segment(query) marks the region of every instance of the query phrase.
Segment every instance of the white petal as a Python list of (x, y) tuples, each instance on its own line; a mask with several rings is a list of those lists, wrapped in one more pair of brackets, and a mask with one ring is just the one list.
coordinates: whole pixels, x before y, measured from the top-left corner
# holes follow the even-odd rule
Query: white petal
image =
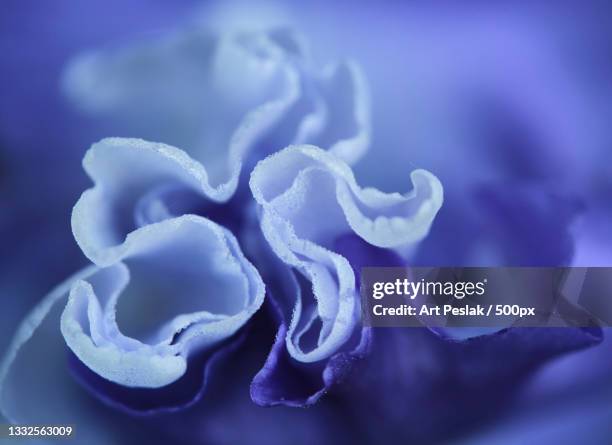
[[(381, 247), (402, 249), (422, 239), (427, 233), (443, 199), (442, 185), (432, 174), (422, 170), (412, 171), (413, 190), (406, 195), (388, 194), (372, 189), (363, 189), (359, 187), (349, 166), (333, 154), (313, 146), (303, 145), (289, 147), (259, 163), (252, 174), (250, 184), (254, 197), (262, 209), (261, 226), (266, 239), (278, 257), (297, 271), (310, 283), (311, 289), (296, 285), (296, 301), (287, 339), (288, 350), (295, 359), (306, 362), (322, 360), (337, 351), (351, 336), (358, 319), (358, 300), (353, 269), (345, 258), (333, 251), (334, 243), (340, 236), (353, 232), (369, 243)], [(313, 325), (305, 303), (308, 292), (314, 296), (317, 314), (321, 321), (321, 331), (316, 345), (307, 352), (300, 345), (300, 340)]]

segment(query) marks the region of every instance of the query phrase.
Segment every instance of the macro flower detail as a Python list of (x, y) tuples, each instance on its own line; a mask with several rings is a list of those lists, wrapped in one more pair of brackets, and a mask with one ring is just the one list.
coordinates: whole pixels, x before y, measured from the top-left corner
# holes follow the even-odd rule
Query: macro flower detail
[[(189, 356), (197, 352), (210, 348), (233, 335), (264, 302), (264, 285), (257, 271), (244, 257), (236, 240), (229, 231), (201, 217), (187, 215), (144, 227), (132, 233), (126, 242), (123, 255), (111, 266), (99, 270), (89, 277), (74, 284), (62, 317), (61, 329), (68, 345), (80, 360), (96, 373), (112, 382), (131, 387), (159, 387), (172, 383), (184, 374)], [(117, 324), (117, 308), (121, 294), (127, 292), (136, 302), (131, 305), (142, 305), (139, 320), (150, 318), (163, 320), (160, 326), (147, 326), (142, 340), (123, 334)]]
[[(277, 300), (288, 326), (282, 326), (277, 337), (277, 344), (284, 340), (290, 357), (300, 363), (322, 362), (338, 352), (356, 333), (360, 307), (354, 267), (347, 258), (335, 251), (337, 243), (349, 234), (354, 234), (371, 246), (395, 249), (399, 255), (426, 235), (443, 201), (443, 189), (437, 178), (425, 170), (414, 170), (411, 175), (413, 190), (405, 195), (384, 193), (372, 188), (359, 188), (349, 166), (332, 154), (314, 146), (301, 145), (288, 147), (260, 162), (252, 172), (250, 184), (253, 195), (261, 208), (261, 226), (264, 236), (279, 259), (297, 273), (293, 281), (294, 303), (288, 302), (285, 296), (279, 294), (290, 292), (285, 288), (277, 292)], [(268, 365), (256, 379), (252, 393), (263, 405), (281, 402), (268, 399), (269, 390), (265, 388), (266, 375), (274, 371)], [(324, 392), (318, 391), (301, 402), (292, 399), (289, 404), (314, 403)], [(275, 363), (280, 346), (276, 345), (269, 359)], [(365, 348), (368, 338), (361, 338), (356, 349)], [(328, 379), (327, 385), (331, 384), (333, 379)]]
[[(219, 199), (227, 199), (235, 190), (242, 165), (254, 151), (270, 153), (291, 143), (314, 143), (335, 152), (353, 163), (365, 152), (369, 142), (370, 124), (368, 91), (359, 67), (350, 61), (329, 64), (321, 69), (315, 66), (301, 37), (288, 29), (274, 29), (269, 31), (213, 33), (196, 28), (127, 47), (87, 53), (74, 59), (66, 70), (63, 81), (67, 96), (81, 109), (92, 116), (117, 122), (127, 135), (180, 147), (194, 159), (206, 166), (210, 186), (218, 190)], [(172, 85), (172, 94), (164, 94), (168, 84)]]
[[(339, 203), (347, 214), (349, 226), (338, 224), (339, 235), (347, 227), (376, 244), (388, 244), (360, 212), (371, 206), (384, 208), (381, 213), (399, 211), (403, 198), (358, 188), (349, 166), (362, 158), (370, 143), (370, 103), (365, 79), (356, 63), (344, 61), (316, 69), (300, 36), (283, 28), (265, 32), (217, 34), (193, 28), (167, 37), (112, 50), (91, 52), (73, 59), (65, 73), (62, 88), (76, 106), (100, 120), (109, 120), (117, 133), (139, 137), (108, 137), (92, 145), (83, 158), (83, 167), (95, 184), (83, 193), (73, 208), (71, 226), (77, 244), (94, 265), (69, 279), (43, 300), (23, 324), (4, 363), (0, 383), (14, 379), (16, 370), (48, 326), (60, 325), (61, 337), (53, 335), (53, 350), (68, 346), (70, 371), (73, 381), (110, 406), (138, 415), (179, 410), (199, 401), (212, 371), (244, 336), (235, 336), (264, 302), (264, 285), (258, 269), (268, 269), (263, 262), (252, 264), (242, 253), (241, 244), (267, 256), (276, 267), (275, 275), (294, 278), (291, 264), (271, 260), (278, 244), (262, 238), (246, 175), (259, 160), (291, 143), (314, 143), (323, 148), (304, 148), (306, 154), (320, 153), (312, 158), (337, 179)], [(338, 293), (324, 284), (321, 306), (326, 323), (335, 317), (331, 334), (314, 352), (301, 352), (300, 338), (312, 325), (313, 307), (302, 300), (300, 287), (291, 287), (286, 307), (303, 307), (306, 315), (295, 316), (286, 344), (273, 346), (270, 361), (282, 346), (304, 363), (316, 361), (335, 367), (349, 337), (360, 336), (353, 270), (344, 258), (331, 252), (311, 258), (310, 267), (326, 272), (331, 258), (343, 287)], [(399, 243), (421, 239), (441, 202), (441, 188), (428, 208), (417, 216)], [(257, 168), (276, 178), (311, 180), (287, 163), (269, 162), (271, 157)], [(440, 187), (433, 176), (416, 173), (423, 181), (415, 184), (418, 201), (428, 180)], [(22, 418), (11, 396), (3, 411), (12, 418)], [(260, 180), (252, 183), (260, 203), (268, 183)], [(361, 338), (355, 357), (364, 356), (368, 335)], [(306, 389), (314, 403), (325, 391)]]
[[(93, 179), (96, 185), (83, 193), (75, 205), (72, 215), (72, 228), (77, 242), (87, 257), (100, 266), (112, 264), (125, 251), (128, 238), (137, 229), (176, 215), (168, 207), (171, 203), (164, 201), (168, 189), (178, 190), (182, 196), (187, 192), (195, 193), (205, 202), (214, 202), (225, 199), (208, 183), (206, 169), (180, 149), (168, 145), (127, 138), (107, 138), (93, 145), (86, 154), (83, 162), (85, 169)], [(172, 205), (178, 205), (175, 199)]]
[[(119, 121), (130, 135), (149, 140), (170, 144), (185, 150), (192, 158), (207, 166), (206, 186), (215, 189), (219, 199), (227, 199), (235, 190), (243, 159), (259, 139), (276, 125), (298, 99), (300, 91), (298, 70), (291, 61), (293, 57), (265, 33), (250, 35), (219, 35), (197, 29), (161, 38), (157, 41), (134, 44), (123, 48), (86, 54), (75, 59), (66, 71), (64, 82), (66, 93), (79, 107), (89, 113)], [(163, 94), (168, 84), (175, 85), (171, 94)]]
[(603, 2), (511, 2), (502, 8), (485, 1), (468, 6), (455, 2), (303, 2), (261, 1), (111, 2), (7, 2), (0, 28), (0, 252), (0, 435), (26, 436), (24, 442), (55, 443), (54, 433), (72, 427), (75, 443), (91, 445), (250, 444), (282, 445), (408, 443), (462, 445), (532, 443), (610, 443), (612, 351), (610, 306), (612, 250), (612, 161), (609, 98), (612, 92), (610, 5)]
[(64, 341), (81, 363), (103, 379), (130, 388), (159, 388), (173, 383), (183, 376), (193, 356), (209, 352), (234, 335), (260, 307), (264, 299), (264, 285), (256, 269), (243, 255), (234, 236), (226, 229), (199, 216), (185, 215), (141, 228), (131, 234), (121, 255), (113, 265), (102, 268), (91, 266), (65, 284), (60, 290), (49, 295), (24, 323), (14, 342), (14, 346), (0, 373), (0, 383), (7, 378), (16, 378), (14, 366), (23, 352), (21, 347), (33, 336), (40, 336), (39, 327), (50, 316), (48, 310), (67, 301), (60, 318), (50, 321), (60, 325)]
[[(315, 143), (328, 150), (330, 162), (345, 165), (344, 180), (353, 175), (348, 166), (362, 157), (370, 142), (369, 98), (365, 81), (358, 66), (350, 61), (331, 64), (317, 72), (304, 44), (296, 34), (285, 29), (258, 33), (239, 33), (214, 36), (204, 32), (185, 32), (159, 41), (108, 52), (93, 53), (79, 57), (68, 68), (64, 81), (65, 90), (77, 105), (93, 114), (119, 116), (122, 122), (140, 122), (129, 127), (136, 135), (160, 142), (129, 138), (107, 138), (93, 145), (84, 158), (83, 164), (95, 187), (85, 191), (73, 209), (72, 226), (75, 239), (87, 257), (99, 266), (110, 266), (125, 255), (134, 235), (151, 224), (194, 211), (203, 215), (243, 213), (246, 204), (242, 191), (232, 203), (244, 166), (251, 168), (258, 159), (290, 143)], [(339, 296), (331, 294), (326, 306), (340, 305), (341, 309), (334, 333), (318, 352), (302, 355), (291, 341), (286, 346), (303, 361), (319, 361), (329, 357), (353, 334), (358, 305), (354, 295), (354, 277), (348, 264), (338, 265), (346, 287)], [(167, 81), (185, 86), (182, 100), (154, 95)], [(300, 306), (299, 288), (293, 288), (291, 297)], [(255, 69), (255, 77), (244, 84), (241, 76), (248, 75)], [(359, 210), (350, 209), (351, 221), (357, 221)], [(125, 379), (99, 373), (114, 381), (125, 384)], [(171, 124), (178, 116), (187, 128)], [(279, 172), (270, 172), (273, 176), (287, 173), (281, 164)], [(351, 205), (352, 200), (345, 196), (340, 202)], [(349, 186), (356, 187), (352, 178)], [(346, 261), (337, 255), (338, 262)]]
[[(250, 169), (262, 157), (291, 143), (316, 143), (350, 163), (355, 162), (366, 152), (370, 137), (369, 99), (365, 81), (357, 65), (351, 62), (333, 63), (317, 71), (298, 35), (285, 29), (254, 33), (229, 33), (219, 35), (196, 29), (119, 49), (88, 53), (76, 58), (69, 66), (64, 77), (64, 89), (73, 102), (91, 115), (119, 122), (118, 129), (139, 138), (107, 138), (92, 146), (82, 162), (96, 186), (85, 192), (74, 208), (72, 225), (77, 242), (88, 258), (99, 265), (107, 265), (107, 249), (117, 247), (135, 226), (182, 214), (185, 208), (169, 214), (168, 207), (177, 203), (168, 203), (167, 190), (185, 189), (202, 196), (202, 201), (215, 204), (226, 203), (235, 195), (244, 168)], [(174, 85), (172, 95), (162, 94), (168, 84)]]

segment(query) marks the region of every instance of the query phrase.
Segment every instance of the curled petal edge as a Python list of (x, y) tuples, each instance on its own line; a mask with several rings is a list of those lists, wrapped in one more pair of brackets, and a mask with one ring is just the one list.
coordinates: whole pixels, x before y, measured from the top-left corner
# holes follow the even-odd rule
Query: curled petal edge
[[(92, 284), (86, 280), (79, 280), (71, 288), (67, 305), (62, 315), (61, 330), (68, 345), (78, 358), (94, 372), (111, 381), (129, 387), (157, 388), (174, 382), (184, 374), (187, 366), (187, 358), (192, 351), (207, 348), (231, 336), (250, 319), (263, 303), (265, 291), (263, 282), (256, 269), (242, 254), (237, 241), (229, 231), (207, 219), (193, 215), (186, 215), (139, 228), (129, 235), (113, 265), (96, 271), (98, 275), (102, 274), (111, 275), (102, 286), (105, 302), (102, 306)], [(121, 292), (129, 280), (129, 270), (122, 262), (132, 256), (143, 255), (166, 237), (174, 235), (182, 230), (188, 233), (189, 228), (209, 231), (213, 234), (217, 249), (221, 248), (222, 252), (215, 251), (226, 267), (241, 275), (247, 294), (243, 307), (236, 313), (227, 315), (200, 311), (177, 316), (167, 324), (164, 337), (155, 344), (148, 344), (125, 336), (120, 332), (115, 319), (115, 307)]]
[[(293, 268), (310, 281), (319, 316), (323, 323), (317, 346), (306, 353), (300, 348), (298, 327), (304, 316), (300, 288), (296, 285), (296, 300), (286, 338), (286, 346), (291, 356), (300, 362), (311, 363), (327, 359), (351, 338), (359, 317), (354, 271), (346, 258), (309, 239), (299, 238), (292, 217), (300, 218), (295, 210), (305, 205), (307, 196), (317, 192), (310, 189), (313, 172), (321, 172), (332, 177), (335, 185), (335, 199), (343, 214), (345, 227), (338, 228), (336, 236), (352, 231), (371, 245), (384, 248), (398, 247), (419, 241), (427, 234), (433, 220), (443, 201), (443, 188), (435, 176), (423, 170), (416, 170), (411, 175), (414, 186), (412, 192), (405, 195), (397, 193), (387, 194), (371, 188), (363, 189), (359, 187), (349, 166), (334, 155), (314, 146), (304, 145), (289, 147), (261, 161), (251, 174), (250, 186), (255, 199), (261, 207), (261, 228), (270, 246), (281, 261)], [(320, 208), (312, 208), (316, 215)], [(302, 331), (309, 328), (309, 321)]]

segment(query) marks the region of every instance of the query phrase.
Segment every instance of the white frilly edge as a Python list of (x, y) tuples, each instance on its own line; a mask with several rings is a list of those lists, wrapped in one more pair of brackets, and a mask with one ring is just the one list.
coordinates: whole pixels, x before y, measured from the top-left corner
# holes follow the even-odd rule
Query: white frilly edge
[[(303, 205), (305, 196), (319, 193), (316, 189), (308, 189), (308, 177), (314, 172), (322, 172), (332, 178), (335, 184), (335, 197), (324, 196), (320, 199), (334, 199), (344, 215), (344, 221), (338, 221), (337, 235), (353, 232), (371, 245), (387, 248), (400, 248), (419, 241), (426, 236), (443, 201), (443, 187), (434, 175), (424, 170), (415, 170), (410, 175), (413, 185), (412, 191), (404, 195), (397, 193), (384, 193), (375, 189), (359, 187), (350, 167), (334, 154), (313, 146), (300, 145), (288, 147), (260, 162), (252, 173), (250, 183), (252, 192), (261, 209), (261, 225), (263, 233), (272, 249), (281, 260), (301, 273), (311, 284), (322, 326), (317, 346), (306, 352), (299, 345), (299, 339), (312, 323), (314, 316), (304, 314), (299, 289), (297, 292), (293, 315), (286, 339), (287, 348), (293, 358), (303, 362), (314, 362), (327, 358), (336, 351), (351, 337), (359, 316), (354, 272), (347, 259), (326, 247), (318, 244), (316, 239), (301, 239), (295, 232), (294, 222), (287, 216)], [(319, 213), (321, 219), (330, 216)], [(311, 212), (318, 212), (319, 208), (313, 208)]]

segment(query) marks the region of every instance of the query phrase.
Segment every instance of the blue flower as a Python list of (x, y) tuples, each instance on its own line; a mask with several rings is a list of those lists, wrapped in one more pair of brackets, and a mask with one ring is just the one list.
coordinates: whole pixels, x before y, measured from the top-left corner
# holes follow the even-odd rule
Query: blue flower
[[(211, 34), (198, 28), (120, 49), (85, 54), (69, 64), (63, 86), (70, 98), (86, 112), (116, 120), (133, 135), (154, 140), (119, 137), (102, 139), (88, 150), (82, 164), (94, 183), (75, 204), (72, 215), (73, 236), (84, 253), (94, 264), (49, 294), (24, 322), (13, 343), (0, 374), (0, 388), (18, 387), (22, 360), (28, 360), (28, 344), (37, 341), (45, 324), (58, 322), (63, 341), (54, 333), (53, 348), (69, 347), (69, 370), (75, 381), (108, 405), (135, 414), (171, 412), (191, 406), (203, 396), (205, 384), (225, 357), (244, 337), (244, 328), (263, 303), (265, 291), (278, 324), (277, 340), (252, 385), (252, 399), (261, 405), (281, 404), (300, 406), (314, 403), (351, 369), (351, 362), (367, 353), (369, 333), (360, 327), (355, 265), (337, 251), (337, 242), (350, 234), (403, 258), (426, 236), (443, 200), (442, 186), (435, 176), (421, 169), (411, 173), (412, 191), (403, 195), (358, 186), (350, 166), (364, 155), (370, 140), (369, 101), (364, 77), (354, 62), (342, 62), (317, 71), (297, 35), (284, 29), (251, 33)], [(286, 370), (277, 360), (281, 352), (294, 362), (297, 386), (289, 387), (269, 376)], [(12, 420), (27, 421), (15, 399), (4, 396), (3, 412)], [(314, 384), (301, 378), (303, 372), (313, 374)], [(61, 419), (61, 413), (51, 413), (43, 419)]]
[[(129, 387), (157, 388), (174, 382), (184, 374), (189, 357), (202, 350), (209, 349), (236, 333), (260, 307), (264, 298), (264, 285), (257, 271), (243, 255), (234, 236), (227, 230), (206, 219), (192, 215), (185, 215), (140, 228), (129, 235), (111, 266), (96, 270), (90, 275), (72, 285), (66, 307), (62, 315), (61, 330), (68, 346), (85, 365), (105, 379)], [(141, 318), (150, 318), (161, 323), (143, 334), (146, 341), (124, 335), (117, 324), (117, 307), (122, 294), (128, 292), (142, 305), (158, 304), (160, 306), (142, 312)]]
[[(289, 288), (275, 290), (277, 302), (281, 315), (282, 325), (277, 336), (277, 342), (284, 342), (291, 359), (298, 363), (320, 363), (341, 353), (345, 345), (354, 337), (360, 310), (355, 268), (344, 256), (338, 253), (336, 245), (339, 239), (349, 234), (355, 234), (371, 245), (388, 248), (405, 249), (421, 240), (426, 234), (443, 201), (442, 186), (434, 176), (423, 170), (412, 171), (413, 190), (409, 195), (387, 194), (374, 189), (363, 189), (358, 186), (350, 168), (335, 156), (314, 146), (291, 146), (261, 161), (252, 172), (250, 184), (256, 201), (261, 207), (261, 225), (264, 236), (280, 261), (291, 267), (293, 274)], [(274, 374), (278, 351), (282, 346), (276, 345), (267, 364), (255, 380), (252, 389), (253, 399), (264, 405), (282, 403), (301, 405), (314, 403), (339, 377), (336, 360), (324, 365), (322, 372), (324, 381), (315, 393), (296, 398), (272, 396), (266, 386), (274, 384), (274, 379), (268, 380), (269, 374)], [(294, 301), (288, 300), (282, 293), (296, 296)], [(354, 348), (363, 349), (366, 345), (360, 341)]]
[[(4, 75), (0, 129), (0, 187), (7, 212), (1, 212), (3, 324), (6, 333), (40, 289), (78, 267), (77, 248), (56, 234), (70, 232), (65, 216), (81, 191), (70, 220), (76, 244), (92, 264), (63, 282), (34, 308), (18, 329), (0, 367), (0, 412), (13, 422), (77, 423), (78, 442), (96, 443), (280, 443), (451, 442), (459, 437), (488, 443), (552, 433), (544, 416), (554, 406), (565, 419), (562, 439), (605, 440), (611, 340), (598, 329), (376, 329), (361, 326), (357, 290), (362, 266), (607, 264), (610, 211), (608, 80), (604, 77), (608, 30), (595, 20), (610, 8), (587, 5), (566, 18), (564, 6), (467, 7), (360, 2), (349, 9), (317, 1), (307, 4), (206, 4), (203, 13), (166, 35), (155, 31), (180, 17), (185, 6), (118, 4), (112, 18), (101, 9), (64, 7), (25, 11), (2, 31)], [(576, 393), (596, 400), (569, 412)], [(78, 160), (94, 140), (82, 163), (93, 185), (78, 170)], [(107, 44), (135, 33), (142, 36), (128, 44)], [(292, 25), (307, 30), (312, 49)], [(482, 426), (503, 425), (490, 434)], [(357, 59), (335, 61), (346, 53)]]

